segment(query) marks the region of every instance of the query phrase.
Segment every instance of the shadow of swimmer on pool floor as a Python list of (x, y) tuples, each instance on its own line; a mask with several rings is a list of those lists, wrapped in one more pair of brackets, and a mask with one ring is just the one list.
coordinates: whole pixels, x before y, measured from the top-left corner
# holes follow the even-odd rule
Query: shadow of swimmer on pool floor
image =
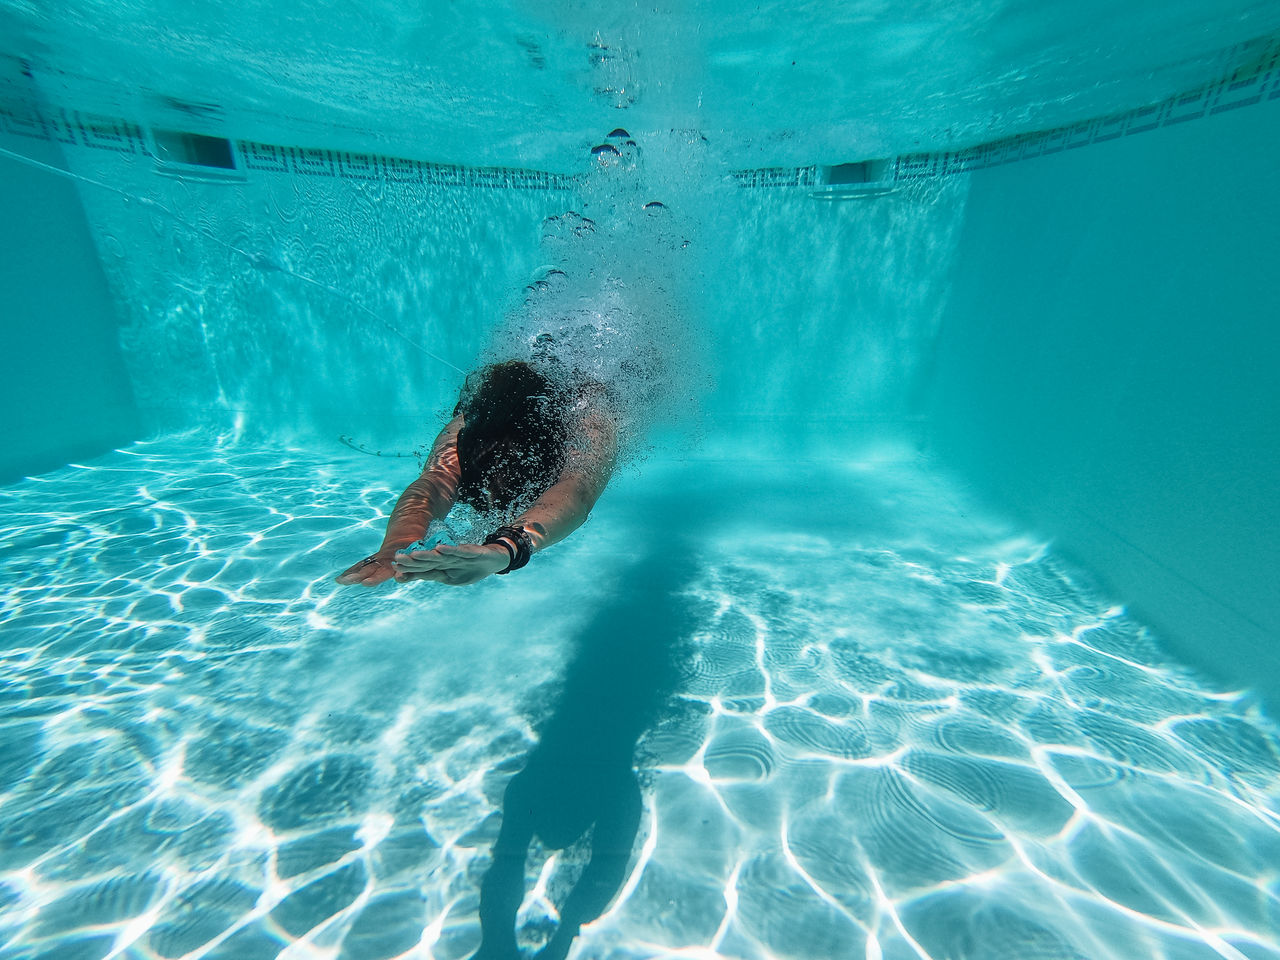
[[(690, 581), (682, 565), (669, 559), (686, 551), (652, 552), (628, 571), (621, 594), (599, 611), (574, 642), (574, 656), (567, 668), (559, 704), (544, 724), (526, 766), (509, 781), (502, 804), (502, 825), (492, 851), (492, 863), (482, 883), (480, 905), (482, 944), (471, 960), (513, 960), (524, 956), (517, 938), (517, 920), (525, 894), (525, 865), (535, 838), (552, 851), (569, 851), (577, 846), (588, 858), (571, 890), (555, 906), (560, 918), (549, 938), (533, 955), (538, 960), (564, 958), (581, 926), (599, 917), (622, 888), (639, 831), (643, 802), (632, 760), (637, 743), (675, 691), (678, 677), (677, 648), (689, 637), (693, 621), (689, 599), (678, 593)], [(523, 930), (525, 940), (543, 940), (543, 930)], [(549, 913), (545, 925), (555, 924)]]

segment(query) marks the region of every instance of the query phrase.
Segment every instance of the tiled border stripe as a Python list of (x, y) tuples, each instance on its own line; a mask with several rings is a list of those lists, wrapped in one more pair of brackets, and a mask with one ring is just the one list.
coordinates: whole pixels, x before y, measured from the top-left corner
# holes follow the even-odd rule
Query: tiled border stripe
[[(280, 146), (247, 141), (235, 141), (245, 170), (444, 186), (552, 191), (572, 189), (577, 181), (572, 176), (525, 169), (450, 165), (333, 150)], [(0, 129), (15, 135), (129, 154), (151, 155), (143, 129), (130, 121), (59, 109), (49, 114), (41, 113), (28, 103), (0, 102)]]
[(937, 176), (990, 167), (1065, 151), (1214, 115), (1280, 97), (1280, 40), (1267, 41), (1262, 53), (1247, 67), (1218, 82), (1189, 93), (1174, 96), (1159, 103), (1050, 130), (1013, 136), (957, 152), (907, 155), (896, 158), (894, 180)]
[(54, 141), (71, 146), (82, 146), (131, 154), (146, 153), (145, 140), (141, 127), (128, 121), (57, 109), (51, 114), (41, 114), (28, 104), (0, 102), (0, 127), (7, 132), (27, 137)]
[(732, 172), (731, 176), (738, 186), (746, 188), (775, 187), (812, 187), (818, 185), (816, 165), (802, 168), (767, 168)]
[[(1280, 97), (1280, 38), (1270, 37), (1241, 44), (1228, 53), (1231, 60), (1252, 56), (1248, 64), (1220, 81), (1161, 102), (1051, 130), (1016, 135), (955, 152), (908, 154), (894, 160), (893, 180), (902, 181), (966, 172), (1056, 153), (1217, 114)], [(236, 141), (246, 170), (446, 186), (503, 189), (570, 190), (576, 182), (573, 176), (513, 168), (446, 165), (367, 154)], [(150, 154), (142, 128), (130, 121), (59, 109), (49, 116), (36, 111), (28, 102), (0, 102), (0, 128), (18, 135), (131, 154)], [(733, 171), (730, 178), (742, 188), (811, 188), (819, 185), (818, 166)]]
[[(893, 164), (893, 180), (900, 181), (941, 176), (986, 168), (1095, 144), (1256, 104), (1266, 99), (1280, 99), (1280, 36), (1241, 43), (1227, 55), (1234, 60), (1249, 58), (1249, 62), (1228, 77), (1191, 92), (1171, 97), (1162, 102), (1050, 130), (1016, 135), (955, 152), (909, 154), (898, 157)], [(736, 171), (731, 175), (741, 187), (813, 186), (817, 183), (816, 167)]]
[(252, 170), (362, 180), (379, 180), (401, 183), (419, 183), (429, 185), (501, 189), (570, 190), (576, 182), (573, 176), (524, 169), (446, 165), (351, 152), (278, 146), (238, 140), (237, 145), (246, 170)]

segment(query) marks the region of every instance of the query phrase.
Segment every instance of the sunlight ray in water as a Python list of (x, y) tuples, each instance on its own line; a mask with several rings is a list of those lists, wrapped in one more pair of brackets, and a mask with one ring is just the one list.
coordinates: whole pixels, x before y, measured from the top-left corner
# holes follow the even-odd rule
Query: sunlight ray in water
[[(1252, 701), (1169, 663), (1150, 634), (1051, 552), (973, 519), (943, 482), (910, 467), (756, 469), (752, 482), (773, 516), (767, 534), (738, 510), (744, 479), (730, 467), (702, 466), (707, 492), (680, 495), (680, 464), (652, 464), (619, 479), (586, 529), (511, 579), (459, 591), (419, 584), (373, 592), (336, 589), (329, 578), (374, 541), (399, 477), (364, 478), (387, 465), (351, 455), (240, 449), (189, 436), (146, 444), (6, 489), (0, 705), (0, 957), (464, 958), (477, 949), (515, 796), (545, 810), (515, 868), (517, 944), (567, 950), (577, 957), (926, 958), (1280, 957), (1280, 736)], [(573, 899), (607, 855), (618, 868), (593, 912)], [(631, 703), (627, 673), (661, 677), (661, 704)], [(613, 817), (628, 801), (631, 763), (638, 772), (643, 814)], [(607, 767), (621, 749), (625, 776), (616, 782), (565, 766)], [(554, 935), (566, 923), (583, 924), (572, 946)]]

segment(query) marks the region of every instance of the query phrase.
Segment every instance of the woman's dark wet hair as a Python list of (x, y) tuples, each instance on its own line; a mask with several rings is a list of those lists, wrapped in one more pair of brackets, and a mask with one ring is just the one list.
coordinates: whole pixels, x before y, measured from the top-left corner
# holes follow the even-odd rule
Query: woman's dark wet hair
[(464, 424), (456, 440), (462, 474), (456, 498), (482, 508), (491, 506), (506, 507), (530, 494), (536, 496), (552, 485), (564, 467), (568, 437), (565, 394), (553, 381), (526, 362), (513, 360), (485, 367), (469, 376), (456, 411), (463, 414)]

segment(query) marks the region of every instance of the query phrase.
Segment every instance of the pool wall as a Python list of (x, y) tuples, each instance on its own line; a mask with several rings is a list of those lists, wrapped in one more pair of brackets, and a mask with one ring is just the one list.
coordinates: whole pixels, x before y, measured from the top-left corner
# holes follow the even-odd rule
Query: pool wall
[[(74, 460), (91, 457), (139, 438), (142, 427), (119, 346), (117, 316), (75, 186), (0, 156), (0, 210), (4, 210), (6, 239), (4, 256), (0, 258), (0, 284), (4, 305), (4, 322), (0, 324), (0, 406), (5, 412), (4, 443), (0, 448), (0, 483), (49, 470)], [(62, 163), (58, 145), (0, 134), (0, 145), (55, 166)]]
[[(708, 381), (690, 385), (690, 415), (679, 427), (702, 440), (657, 449), (687, 459), (827, 460), (929, 457), (1084, 564), (1151, 623), (1183, 659), (1280, 704), (1279, 602), (1274, 588), (1278, 427), (1275, 269), (1280, 200), (1272, 184), (1280, 99), (1240, 109), (1048, 156), (910, 182), (888, 196), (831, 203), (810, 198), (807, 188), (736, 187), (717, 177), (692, 211), (662, 193), (688, 228), (688, 273), (696, 279), (689, 323), (701, 331)], [(125, 192), (71, 181), (0, 157), (0, 191), (16, 225), (4, 276), (9, 408), (20, 411), (0, 465), (8, 477), (38, 472), (143, 436), (198, 426), (337, 449), (342, 436), (374, 451), (406, 451), (429, 437), (496, 317), (545, 258), (538, 246), (539, 220), (583, 203), (575, 191), (530, 180), (505, 187), (397, 179), (404, 168), (350, 171), (315, 152), (277, 151), (233, 183), (165, 177), (131, 138), (66, 127), (68, 148), (47, 137), (8, 136), (0, 145)]]
[(1164, 638), (1181, 658), (1230, 683), (1253, 687), (1280, 704), (1280, 592), (1276, 587), (1280, 517), (1280, 291), (1276, 283), (1280, 251), (1280, 193), (1275, 187), (1276, 146), (1280, 141), (1280, 99), (1076, 151), (974, 171), (949, 299), (936, 347), (929, 422), (930, 450), (1003, 510), (1032, 524), (1096, 574)]
[[(612, 220), (610, 189), (589, 181), (590, 157), (582, 156), (582, 180), (574, 189), (431, 182), (417, 170), (352, 171), (323, 153), (261, 147), (238, 179), (163, 176), (139, 135), (120, 122), (122, 149), (106, 149), (88, 121), (72, 119), (59, 128), (77, 144), (65, 152), (85, 212), (68, 211), (93, 236), (120, 324), (118, 335), (145, 435), (202, 426), (247, 437), (270, 437), (313, 444), (349, 437), (374, 450), (410, 450), (433, 432), (496, 323), (520, 305), (522, 286), (549, 264), (579, 274), (594, 269), (589, 237), (581, 250), (539, 248), (541, 220), (575, 208), (606, 225)], [(644, 155), (657, 183), (629, 200), (665, 199), (670, 215), (632, 224), (636, 232), (658, 231), (674, 249), (662, 275), (637, 278), (634, 294), (675, 291), (676, 326), (695, 332), (675, 346), (675, 368), (689, 372), (688, 397), (654, 446), (686, 458), (817, 459), (914, 456), (923, 431), (920, 382), (945, 302), (949, 263), (963, 222), (964, 178), (922, 180), (875, 202), (831, 203), (811, 199), (806, 188), (744, 188), (689, 161), (678, 136), (647, 141)], [(68, 184), (52, 172), (27, 170), (49, 188)], [(15, 153), (44, 142), (16, 137)]]
[(777, 460), (914, 459), (924, 434), (925, 407), (920, 389), (946, 301), (948, 270), (963, 220), (967, 184), (961, 179), (938, 179), (871, 201), (833, 203), (812, 199), (806, 190), (732, 189), (700, 225), (700, 240), (707, 248), (701, 285), (700, 318), (715, 382), (698, 401), (706, 422), (699, 443), (683, 454), (691, 458)]

